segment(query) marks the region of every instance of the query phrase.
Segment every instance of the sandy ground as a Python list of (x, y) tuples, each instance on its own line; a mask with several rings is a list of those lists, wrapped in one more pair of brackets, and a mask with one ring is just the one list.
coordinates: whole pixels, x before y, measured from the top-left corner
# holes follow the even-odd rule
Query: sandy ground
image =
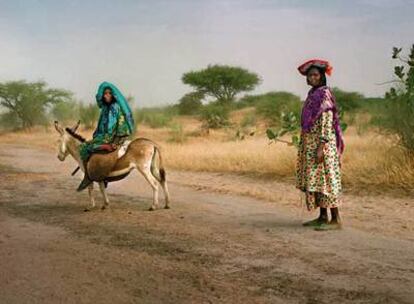
[[(13, 145), (1, 145), (0, 153), (0, 303), (334, 303), (414, 303), (414, 242), (412, 232), (412, 215), (413, 197), (347, 194), (345, 210), (346, 227), (342, 231), (318, 232), (300, 226), (306, 215), (298, 207), (298, 195), (291, 185), (257, 180), (256, 184), (244, 177), (169, 171), (172, 209), (149, 212), (151, 193), (148, 185), (138, 175), (110, 185), (111, 209), (103, 211), (82, 212), (88, 202), (87, 193), (74, 192), (80, 177), (69, 177), (74, 165), (72, 161), (60, 163), (52, 152)], [(102, 201), (96, 192), (97, 203)]]

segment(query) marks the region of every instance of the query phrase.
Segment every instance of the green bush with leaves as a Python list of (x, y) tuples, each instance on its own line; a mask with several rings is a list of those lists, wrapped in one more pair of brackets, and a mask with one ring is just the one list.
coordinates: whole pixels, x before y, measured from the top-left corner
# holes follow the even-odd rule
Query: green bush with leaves
[(402, 49), (400, 48), (394, 48), (392, 58), (398, 61), (400, 65), (396, 65), (394, 69), (395, 80), (391, 81), (395, 85), (385, 94), (385, 103), (383, 108), (375, 118), (376, 124), (383, 130), (390, 134), (393, 134), (397, 136), (399, 140), (399, 144), (407, 150), (410, 154), (414, 156), (414, 71), (414, 44), (411, 48), (410, 53), (406, 56), (401, 55)]
[(182, 124), (178, 123), (172, 123), (170, 127), (170, 134), (169, 141), (171, 142), (180, 143), (184, 143), (186, 140), (186, 136)]
[(177, 115), (177, 111), (176, 107), (170, 106), (162, 107), (147, 108), (137, 109), (134, 113), (134, 117), (136, 124), (145, 124), (153, 128), (160, 128), (169, 126), (174, 116)]
[(99, 107), (94, 103), (92, 104), (85, 105), (83, 104), (79, 104), (79, 118), (81, 122), (86, 129), (93, 129), (97, 125), (99, 117), (100, 111)]
[(282, 119), (282, 115), (286, 114), (291, 112), (298, 116), (300, 112), (301, 108), (301, 102), (298, 96), (288, 92), (270, 92), (265, 94), (256, 96), (256, 101), (252, 101), (256, 106), (256, 110), (257, 114), (265, 118), (272, 126), (276, 126), (280, 127), (283, 123)]
[(218, 102), (214, 102), (207, 105), (203, 107), (201, 113), (200, 117), (203, 123), (203, 127), (206, 128), (216, 129), (224, 127), (229, 125), (229, 117), (230, 107), (222, 104)]
[(256, 115), (254, 111), (252, 112), (250, 112), (246, 113), (240, 123), (240, 125), (242, 128), (254, 126), (256, 123)]
[(79, 119), (79, 106), (75, 101), (71, 100), (67, 101), (61, 101), (54, 104), (52, 108), (51, 113), (53, 119), (65, 124)]
[(186, 94), (180, 99), (177, 108), (178, 106), (178, 111), (180, 115), (191, 115), (198, 114), (203, 106), (202, 101), (204, 98), (204, 93), (198, 92), (191, 92)]

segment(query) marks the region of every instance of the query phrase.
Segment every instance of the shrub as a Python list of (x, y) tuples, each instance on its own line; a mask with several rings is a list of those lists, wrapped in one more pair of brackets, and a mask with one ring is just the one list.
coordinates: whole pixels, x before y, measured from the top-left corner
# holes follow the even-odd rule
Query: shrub
[(217, 102), (214, 102), (203, 107), (201, 114), (201, 119), (205, 128), (209, 128), (216, 129), (224, 127), (229, 125), (229, 107), (224, 105)]
[(390, 91), (386, 93), (384, 106), (375, 118), (375, 121), (380, 128), (388, 133), (397, 135), (400, 145), (404, 147), (411, 155), (414, 155), (414, 70), (414, 45), (413, 45), (410, 53), (406, 59), (399, 54), (403, 49), (394, 48), (393, 59), (400, 61), (403, 65), (398, 65), (394, 67), (395, 81), (396, 85), (390, 89)]
[(134, 114), (136, 123), (146, 124), (152, 128), (160, 128), (168, 126), (171, 122), (172, 118), (173, 118), (177, 111), (174, 107), (168, 106), (169, 107), (157, 108), (147, 108), (137, 109)]
[(100, 111), (99, 107), (95, 104), (89, 104), (87, 105), (79, 104), (79, 118), (86, 129), (91, 129), (95, 127), (97, 125), (99, 117)]
[(199, 113), (202, 106), (202, 100), (204, 97), (204, 93), (196, 92), (192, 92), (184, 95), (179, 101), (178, 108), (179, 114), (184, 115), (192, 115), (197, 114)]
[(240, 125), (243, 128), (253, 126), (256, 124), (256, 116), (254, 112), (249, 112), (247, 113), (246, 113), (241, 122)]
[(281, 126), (282, 122), (281, 118), (283, 113), (289, 113), (291, 112), (298, 116), (301, 110), (301, 105), (300, 98), (292, 93), (284, 92), (271, 92), (266, 94), (256, 96), (257, 99), (254, 101), (250, 101), (256, 104), (256, 109), (257, 113), (269, 121), (271, 125), (277, 126)]
[(61, 101), (57, 103), (52, 107), (51, 114), (54, 120), (58, 120), (59, 122), (66, 123), (79, 119), (79, 106), (75, 102), (71, 100), (72, 101)]
[(186, 141), (186, 138), (182, 124), (178, 123), (173, 123), (170, 128), (170, 134), (169, 141), (171, 142), (182, 143)]

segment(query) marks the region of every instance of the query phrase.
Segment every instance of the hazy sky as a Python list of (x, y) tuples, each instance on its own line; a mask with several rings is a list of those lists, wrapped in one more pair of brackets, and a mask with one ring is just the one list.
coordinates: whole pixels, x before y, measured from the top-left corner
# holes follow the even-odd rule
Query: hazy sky
[(376, 84), (390, 79), (392, 75), (391, 49), (394, 45), (408, 47), (414, 42), (414, 0), (312, 0), (285, 1), (245, 0), (211, 1), (207, 0), (133, 1), (72, 1), (33, 0), (21, 1), (10, 1), (0, 0), (0, 81), (20, 79), (36, 80), (43, 79), (51, 85), (72, 90), (78, 98), (88, 102), (93, 101), (97, 85), (104, 80), (114, 82), (127, 95), (132, 93), (138, 106), (145, 106), (172, 103), (191, 89), (181, 83), (181, 76), (184, 72), (216, 63), (242, 66), (259, 74), (262, 78), (262, 82), (255, 92), (259, 93), (271, 90), (288, 90), (304, 97), (308, 87), (295, 68), (307, 58), (318, 57), (330, 60), (334, 68), (333, 76), (328, 79), (330, 85), (349, 90), (359, 91), (369, 96), (382, 95), (386, 88)]

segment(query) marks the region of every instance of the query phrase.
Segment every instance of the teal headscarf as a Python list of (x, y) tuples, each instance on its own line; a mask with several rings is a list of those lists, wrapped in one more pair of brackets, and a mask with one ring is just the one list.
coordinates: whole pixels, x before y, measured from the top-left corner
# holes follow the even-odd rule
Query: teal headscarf
[[(128, 128), (130, 134), (132, 134), (134, 130), (134, 122), (131, 109), (130, 108), (125, 97), (122, 94), (116, 86), (108, 82), (102, 82), (99, 87), (96, 96), (96, 101), (98, 105), (101, 110), (101, 112), (97, 128), (94, 133), (94, 137), (106, 134), (112, 134), (116, 126), (119, 115), (119, 111), (123, 111), (122, 112), (125, 118), (125, 122)], [(110, 105), (106, 105), (103, 100), (104, 91), (108, 88), (112, 91), (112, 95), (115, 100)]]

